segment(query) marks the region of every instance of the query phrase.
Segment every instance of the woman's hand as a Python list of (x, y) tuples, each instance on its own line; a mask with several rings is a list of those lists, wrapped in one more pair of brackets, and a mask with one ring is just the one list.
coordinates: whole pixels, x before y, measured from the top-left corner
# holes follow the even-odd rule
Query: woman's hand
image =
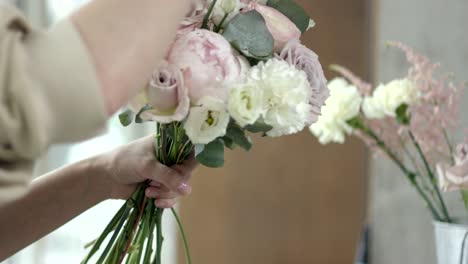
[(155, 156), (154, 145), (154, 136), (149, 136), (102, 155), (96, 158), (97, 164), (103, 168), (105, 176), (108, 178), (110, 199), (128, 199), (134, 192), (140, 183), (150, 180), (150, 187), (145, 191), (148, 197), (156, 199), (156, 206), (162, 208), (170, 208), (174, 206), (178, 197), (182, 195), (187, 195), (191, 193), (191, 188), (187, 183), (191, 177), (193, 171), (198, 165), (194, 157), (188, 160), (183, 164), (170, 168), (158, 162)]

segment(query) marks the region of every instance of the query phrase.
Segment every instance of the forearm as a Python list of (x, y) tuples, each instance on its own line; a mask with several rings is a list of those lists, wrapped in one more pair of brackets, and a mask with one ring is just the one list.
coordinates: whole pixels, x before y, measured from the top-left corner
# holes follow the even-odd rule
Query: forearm
[(39, 178), (33, 182), (28, 193), (19, 199), (0, 206), (0, 262), (4, 259), (56, 229), (86, 210), (104, 200), (108, 198), (110, 194), (110, 184), (109, 179), (98, 164), (99, 160), (95, 157), (69, 166), (46, 175)]
[(95, 63), (97, 72), (103, 88), (103, 92), (107, 102), (108, 112), (112, 113), (124, 104), (144, 86), (151, 75), (152, 71), (163, 58), (168, 48), (175, 36), (176, 30), (180, 22), (188, 11), (192, 0), (178, 0), (174, 1), (160, 0), (120, 1), (109, 0), (94, 0), (73, 15), (72, 18), (86, 43)]

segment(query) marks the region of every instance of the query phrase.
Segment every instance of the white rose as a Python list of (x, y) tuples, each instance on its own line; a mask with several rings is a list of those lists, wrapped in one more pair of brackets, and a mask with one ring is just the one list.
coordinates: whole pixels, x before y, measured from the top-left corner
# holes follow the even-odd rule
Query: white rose
[(194, 144), (208, 144), (217, 138), (225, 135), (230, 119), (229, 113), (227, 111), (225, 103), (221, 100), (216, 98), (205, 96), (198, 101), (196, 105), (190, 109), (190, 112), (184, 126), (187, 135)]
[[(239, 0), (218, 0), (213, 10), (212, 20), (216, 25), (221, 26), (225, 25), (233, 18), (239, 13), (242, 6)], [(220, 24), (226, 15), (227, 16), (223, 23), (223, 25), (220, 25)]]
[(346, 134), (350, 134), (352, 131), (352, 127), (348, 125), (347, 121), (351, 120), (359, 115), (362, 98), (358, 90), (355, 86), (351, 85), (343, 78), (336, 78), (329, 82), (328, 86), (330, 91), (330, 96), (326, 101), (324, 106), (322, 107), (321, 114), (317, 122), (310, 127), (311, 132), (317, 137), (319, 138), (320, 143), (325, 144), (332, 142), (340, 143), (344, 143)]
[(262, 91), (263, 116), (264, 122), (274, 128), (266, 134), (269, 136), (274, 137), (296, 133), (304, 129), (308, 121), (311, 114), (312, 108), (310, 104), (310, 99), (312, 95), (312, 91), (305, 72), (301, 71), (284, 61), (276, 59), (271, 59), (265, 63), (263, 62), (252, 68), (250, 74), (250, 78), (257, 83), (258, 88)]
[(387, 116), (395, 117), (397, 108), (404, 104), (411, 104), (418, 96), (418, 94), (414, 84), (408, 79), (401, 80), (396, 80), (391, 82), (386, 85), (380, 84), (373, 93), (372, 97), (368, 97), (364, 99), (363, 107), (363, 111), (366, 117), (372, 119), (381, 119)]
[(262, 111), (262, 94), (261, 90), (257, 87), (256, 83), (251, 81), (246, 82), (241, 84), (236, 85), (231, 88), (229, 100), (229, 112), (233, 119), (242, 127), (254, 124), (258, 120), (261, 115)]

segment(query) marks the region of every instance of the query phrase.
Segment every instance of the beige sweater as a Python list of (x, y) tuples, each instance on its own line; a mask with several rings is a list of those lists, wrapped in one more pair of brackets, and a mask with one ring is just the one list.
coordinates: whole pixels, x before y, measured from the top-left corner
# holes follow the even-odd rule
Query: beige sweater
[(101, 130), (106, 120), (104, 105), (97, 77), (88, 52), (79, 34), (70, 20), (63, 20), (48, 31), (40, 31), (31, 28), (20, 13), (11, 6), (0, 3), (0, 201), (12, 198), (24, 192), (32, 176), (32, 167), (35, 159), (45, 152), (50, 144), (76, 141), (91, 137)]

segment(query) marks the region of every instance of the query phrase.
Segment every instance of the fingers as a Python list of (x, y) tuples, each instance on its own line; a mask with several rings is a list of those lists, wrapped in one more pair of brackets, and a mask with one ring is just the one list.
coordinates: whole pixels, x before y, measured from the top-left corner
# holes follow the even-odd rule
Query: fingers
[(192, 154), (189, 159), (188, 159), (181, 164), (173, 166), (173, 170), (174, 169), (178, 171), (182, 174), (190, 174), (197, 168), (199, 164), (195, 157), (194, 153), (192, 153)]
[(146, 196), (150, 198), (157, 199), (175, 199), (179, 197), (180, 195), (180, 194), (168, 190), (164, 190), (160, 188), (150, 187), (149, 186), (146, 190)]
[(164, 208), (168, 209), (174, 207), (176, 203), (176, 200), (174, 199), (160, 199), (155, 201), (155, 206), (159, 208)]

